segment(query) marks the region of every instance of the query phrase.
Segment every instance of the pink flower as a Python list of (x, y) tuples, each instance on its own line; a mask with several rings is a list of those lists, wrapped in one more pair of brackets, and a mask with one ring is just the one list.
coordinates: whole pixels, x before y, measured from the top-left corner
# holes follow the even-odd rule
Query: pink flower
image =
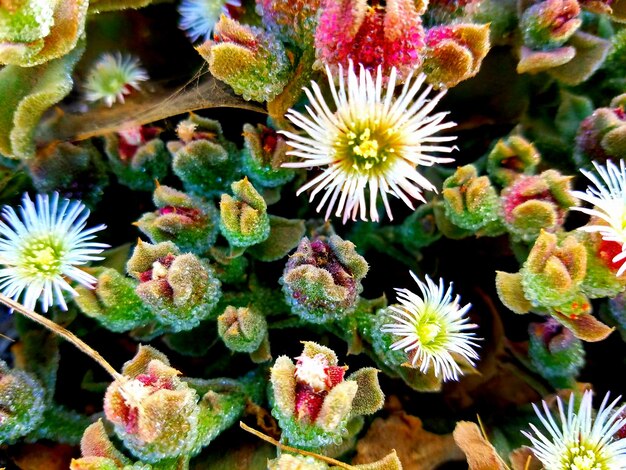
[(384, 8), (376, 3), (372, 6), (367, 4), (367, 0), (325, 0), (322, 13), (319, 20), (315, 36), (315, 42), (317, 58), (316, 67), (321, 68), (328, 64), (334, 72), (340, 64), (347, 73), (349, 61), (363, 65), (367, 70), (374, 71), (380, 64), (384, 76), (388, 76), (393, 66), (397, 68), (399, 78), (403, 81), (409, 73), (421, 64), (421, 52), (424, 46), (424, 33), (420, 16), (423, 12), (423, 7), (419, 12), (413, 0), (389, 0)]

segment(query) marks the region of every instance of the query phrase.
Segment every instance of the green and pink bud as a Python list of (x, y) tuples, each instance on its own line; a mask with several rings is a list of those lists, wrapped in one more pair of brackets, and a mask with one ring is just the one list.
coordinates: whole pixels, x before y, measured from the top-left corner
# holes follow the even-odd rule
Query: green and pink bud
[(294, 254), (290, 256), (280, 281), (285, 297), (293, 312), (308, 321), (315, 323), (323, 323), (342, 317), (355, 308), (358, 296), (362, 289), (361, 281), (365, 276), (369, 268), (365, 259), (356, 252), (354, 244), (335, 235), (328, 238), (321, 237), (311, 240), (303, 238)]
[(135, 358), (125, 364), (122, 372), (125, 380), (116, 380), (107, 389), (104, 400), (104, 410), (106, 418), (113, 423), (115, 433), (129, 450), (138, 458), (146, 462), (155, 462), (167, 458), (173, 458), (190, 454), (196, 445), (198, 434), (198, 417), (200, 410), (197, 404), (198, 398), (196, 391), (179, 379), (180, 372), (170, 366), (166, 357), (149, 346), (141, 346)]
[(213, 203), (206, 200), (192, 197), (171, 187), (158, 185), (154, 192), (153, 201), (158, 210), (154, 212), (144, 214), (135, 224), (142, 232), (148, 236), (153, 243), (168, 241), (174, 242), (181, 250), (201, 254), (205, 253), (215, 242), (219, 229), (219, 214)]
[(111, 168), (121, 183), (135, 190), (149, 191), (154, 189), (156, 180), (164, 178), (167, 174), (171, 158), (162, 140), (158, 137), (163, 129), (153, 126), (133, 126), (121, 130), (115, 133), (105, 136), (105, 152), (109, 160)]
[(533, 173), (539, 163), (541, 158), (540, 154), (534, 145), (522, 136), (512, 135), (502, 139), (498, 140), (494, 147), (487, 156), (487, 171), (492, 180), (496, 183), (502, 186), (510, 186), (521, 175), (529, 175)]
[(129, 331), (148, 324), (156, 320), (151, 310), (141, 299), (136, 292), (137, 282), (123, 275), (114, 269), (110, 268), (94, 268), (97, 281), (94, 290), (81, 286), (75, 287), (78, 294), (75, 301), (81, 311), (86, 315), (93, 318), (110, 331), (119, 332)]
[(509, 186), (502, 191), (501, 195), (505, 225), (515, 239), (526, 241), (533, 241), (542, 230), (553, 232), (559, 229), (562, 225), (569, 208), (578, 204), (578, 200), (570, 194), (572, 177), (562, 175), (555, 170), (548, 170), (538, 175), (520, 176)]
[(303, 353), (298, 357), (295, 365), (287, 356), (282, 356), (277, 359), (271, 371), (271, 381), (274, 398), (274, 405), (272, 413), (278, 420), (286, 440), (294, 446), (315, 449), (338, 443), (348, 433), (346, 426), (351, 418), (375, 412), (382, 407), (384, 397), (378, 383), (376, 370), (372, 368), (361, 369), (351, 376), (344, 378), (346, 367), (339, 366), (335, 353), (330, 349), (312, 342), (305, 342)]
[(284, 138), (273, 129), (262, 124), (257, 124), (256, 127), (250, 124), (245, 124), (243, 128), (244, 146), (242, 153), (242, 162), (246, 173), (255, 185), (272, 188), (280, 186), (292, 180), (295, 175), (294, 170), (280, 167), (291, 158), (286, 155), (288, 147)]
[(450, 88), (465, 80), (474, 76), (479, 72), (482, 61), (490, 50), (489, 25), (469, 24), (439, 25), (428, 30), (425, 39), (426, 45), (422, 70), (428, 76), (427, 80), (437, 88)]
[(207, 262), (190, 253), (181, 254), (179, 249), (172, 242), (164, 242), (154, 245), (143, 242), (139, 242), (127, 264), (128, 273), (139, 282), (136, 288), (137, 294), (153, 312), (158, 322), (172, 332), (189, 330), (198, 325), (200, 321), (209, 316), (221, 297), (221, 284), (215, 276), (213, 269)]
[(228, 189), (230, 183), (240, 177), (241, 170), (236, 146), (224, 138), (221, 125), (218, 121), (202, 117), (192, 113), (188, 118), (179, 122), (176, 129), (178, 140), (167, 142), (167, 148), (173, 157), (172, 166), (173, 171), (182, 181), (186, 191), (201, 197), (219, 196)]
[(626, 155), (626, 114), (622, 106), (598, 108), (589, 116), (582, 121), (576, 135), (575, 158), (582, 164), (588, 164), (593, 161), (604, 162), (609, 159), (616, 161)]
[(545, 0), (529, 7), (522, 15), (520, 25), (525, 46), (535, 50), (548, 50), (560, 47), (578, 30), (582, 23), (580, 6), (577, 0)]
[(217, 318), (218, 333), (220, 337), (229, 349), (236, 352), (240, 352), (253, 353), (259, 349), (267, 338), (267, 322), (264, 316), (254, 308), (250, 307), (240, 307), (228, 306), (223, 313)]

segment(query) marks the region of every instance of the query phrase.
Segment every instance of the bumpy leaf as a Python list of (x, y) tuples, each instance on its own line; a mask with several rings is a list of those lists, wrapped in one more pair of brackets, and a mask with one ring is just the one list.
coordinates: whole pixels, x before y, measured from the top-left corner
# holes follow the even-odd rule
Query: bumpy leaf
[(91, 0), (89, 7), (89, 13), (99, 13), (109, 11), (128, 9), (137, 9), (151, 4), (154, 0)]
[(296, 247), (301, 239), (304, 235), (305, 231), (304, 221), (299, 219), (288, 219), (271, 215), (269, 216), (270, 226), (270, 233), (267, 240), (252, 247), (249, 251), (254, 257), (262, 261), (275, 261), (287, 255), (292, 249)]
[(13, 158), (24, 159), (35, 157), (35, 145), (34, 141), (35, 129), (44, 111), (64, 98), (71, 91), (73, 84), (71, 73), (76, 63), (82, 54), (83, 48), (79, 46), (70, 54), (61, 58), (36, 67), (24, 68), (12, 65), (6, 66), (0, 72), (0, 153)]

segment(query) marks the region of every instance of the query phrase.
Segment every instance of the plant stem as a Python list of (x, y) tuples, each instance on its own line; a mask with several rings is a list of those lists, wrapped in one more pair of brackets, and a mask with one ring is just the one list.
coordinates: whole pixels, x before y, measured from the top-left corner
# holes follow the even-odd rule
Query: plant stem
[(317, 459), (344, 469), (353, 470), (355, 469), (355, 467), (340, 461), (321, 455), (311, 452), (295, 448), (285, 445), (274, 439), (264, 434), (263, 433), (248, 426), (244, 423), (240, 421), (240, 427), (250, 433), (269, 443), (278, 447), (282, 450), (316, 458)]
[(0, 293), (0, 302), (4, 304), (13, 310), (18, 312), (27, 318), (41, 325), (70, 342), (80, 350), (101, 365), (115, 380), (124, 382), (125, 378), (112, 367), (100, 354), (71, 332), (45, 317), (33, 311), (26, 309), (23, 305)]

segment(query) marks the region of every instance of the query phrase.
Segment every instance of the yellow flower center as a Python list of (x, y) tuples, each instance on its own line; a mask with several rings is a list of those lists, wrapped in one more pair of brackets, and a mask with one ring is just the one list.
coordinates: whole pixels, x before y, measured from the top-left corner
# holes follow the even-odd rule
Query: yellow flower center
[(344, 134), (343, 139), (340, 139), (336, 147), (337, 155), (353, 170), (359, 173), (368, 173), (381, 171), (388, 163), (395, 150), (390, 146), (389, 131), (383, 133), (379, 126), (361, 122), (355, 122), (350, 126), (350, 130)]
[(584, 443), (577, 444), (568, 448), (568, 453), (562, 458), (562, 468), (565, 470), (610, 470), (603, 461), (604, 459), (597, 453), (595, 449)]
[(21, 256), (21, 267), (27, 276), (50, 278), (58, 276), (61, 272), (62, 261), (65, 254), (65, 250), (62, 241), (48, 234), (41, 236), (32, 238), (23, 246)]
[(417, 330), (417, 334), (419, 338), (421, 343), (427, 345), (433, 342), (438, 336), (442, 329), (440, 325), (433, 322), (429, 322), (421, 325), (418, 325)]

